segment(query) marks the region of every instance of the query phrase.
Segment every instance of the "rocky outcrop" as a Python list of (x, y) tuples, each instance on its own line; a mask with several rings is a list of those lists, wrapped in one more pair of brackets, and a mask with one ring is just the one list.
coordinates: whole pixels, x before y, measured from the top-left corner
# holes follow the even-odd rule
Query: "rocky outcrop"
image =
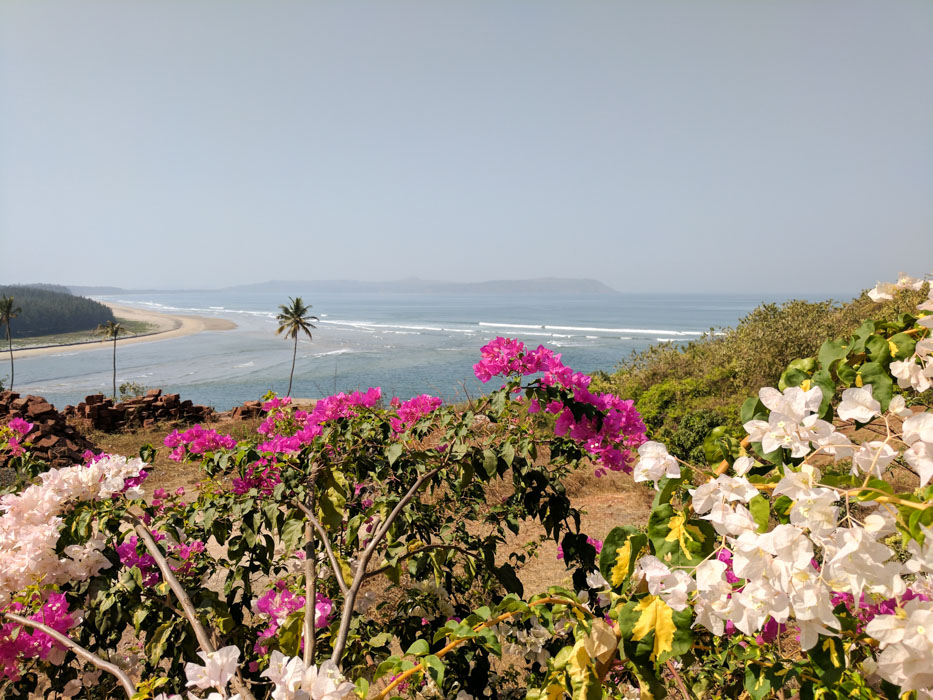
[(218, 415), (218, 420), (249, 420), (261, 417), (263, 414), (261, 401), (246, 401), (244, 403)]
[(151, 389), (145, 395), (117, 403), (101, 394), (87, 396), (84, 401), (75, 406), (66, 406), (62, 413), (68, 418), (87, 423), (90, 428), (107, 432), (112, 432), (139, 427), (150, 427), (158, 422), (179, 422), (190, 423), (203, 422), (211, 419), (214, 411), (211, 407), (193, 404), (190, 400), (180, 400), (179, 394), (164, 394), (158, 389)]
[[(33, 445), (29, 448), (33, 455), (47, 462), (54, 468), (59, 468), (82, 462), (85, 450), (96, 450), (95, 445), (66, 423), (65, 416), (57, 410), (42, 397), (31, 395), (23, 397), (16, 393), (7, 391), (0, 393), (0, 424), (4, 424), (13, 418), (19, 417), (33, 424), (33, 429), (26, 435), (26, 441)], [(5, 467), (10, 454), (0, 454), (0, 468)]]

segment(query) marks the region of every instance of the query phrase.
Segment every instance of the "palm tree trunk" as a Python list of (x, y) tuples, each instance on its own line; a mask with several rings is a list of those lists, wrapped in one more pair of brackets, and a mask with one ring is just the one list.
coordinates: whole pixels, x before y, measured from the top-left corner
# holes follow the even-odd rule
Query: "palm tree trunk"
[(113, 397), (115, 402), (117, 397), (116, 384), (116, 363), (115, 359), (116, 347), (116, 342), (117, 338), (114, 335), (113, 346)]
[(297, 333), (296, 331), (293, 353), (293, 359), (291, 369), (289, 385), (287, 393), (287, 396), (291, 396), (292, 386), (293, 380), (293, 376), (295, 365), (297, 349)]
[(15, 377), (14, 372), (14, 366), (12, 344), (10, 328), (9, 322), (7, 322), (7, 337), (9, 345), (9, 349), (11, 370), (11, 374), (9, 390), (12, 391)]

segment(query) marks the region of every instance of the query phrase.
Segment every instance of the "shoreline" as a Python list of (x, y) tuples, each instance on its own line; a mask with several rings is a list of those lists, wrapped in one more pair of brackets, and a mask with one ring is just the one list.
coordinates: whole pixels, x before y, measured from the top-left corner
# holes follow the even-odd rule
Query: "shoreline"
[[(181, 337), (207, 331), (223, 331), (235, 329), (238, 325), (230, 320), (211, 317), (188, 315), (177, 315), (139, 309), (106, 302), (102, 302), (112, 310), (117, 318), (148, 323), (156, 326), (156, 330), (143, 334), (117, 339), (117, 346), (139, 343), (154, 342)], [(12, 350), (14, 359), (27, 357), (57, 354), (64, 351), (68, 352), (97, 350), (109, 346), (110, 340), (90, 340), (77, 342)]]

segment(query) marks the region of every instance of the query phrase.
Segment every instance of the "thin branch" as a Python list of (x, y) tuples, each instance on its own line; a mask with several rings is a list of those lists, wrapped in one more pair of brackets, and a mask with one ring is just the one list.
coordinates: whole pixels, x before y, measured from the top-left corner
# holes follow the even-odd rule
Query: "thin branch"
[(310, 521), (305, 523), (305, 536), (306, 540), (305, 553), (305, 605), (303, 626), (304, 638), (304, 649), (303, 660), (306, 667), (312, 664), (314, 657), (316, 643), (314, 624), (316, 596), (316, 579), (314, 542), (313, 537), (314, 532)]
[[(393, 680), (375, 696), (371, 700), (382, 700), (387, 697), (394, 688), (416, 673), (427, 671), (426, 661), (421, 663), (395, 676)], [(554, 596), (537, 600), (528, 604), (529, 608), (542, 605), (564, 605), (578, 609), (586, 615), (593, 614), (578, 603), (569, 599)], [(504, 613), (496, 617), (473, 626), (473, 631), (478, 631), (484, 628), (492, 627), (501, 622), (523, 614), (528, 611), (518, 610)], [(465, 642), (470, 641), (476, 637), (458, 637), (449, 642), (446, 646), (434, 654), (437, 658), (441, 658)]]
[(323, 543), (336, 579), (342, 594), (346, 597), (348, 590), (347, 586), (342, 576), (339, 564), (326, 531), (320, 523), (311, 509), (301, 502), (295, 501), (294, 504), (303, 512), (319, 535)]
[(667, 668), (671, 673), (680, 691), (683, 695), (685, 700), (690, 700), (690, 696), (677, 670), (670, 658), (666, 663)]
[(334, 645), (331, 659), (339, 668), (341, 658), (345, 647), (356, 599), (365, 577), (366, 568), (375, 551), (394, 522), (422, 486), (448, 465), (445, 463), (421, 475), (404, 495), (379, 528), (370, 542), (361, 555), (358, 563), (353, 582), (345, 597), (344, 608), (339, 629)]
[(81, 646), (63, 634), (42, 623), (12, 613), (6, 612), (5, 617), (21, 625), (34, 628), (49, 636), (71, 650), (80, 658), (100, 669), (107, 672), (116, 677), (123, 688), (128, 698), (132, 698), (136, 692), (136, 687), (127, 674), (117, 666), (102, 659), (97, 655)]
[(412, 557), (430, 550), (443, 549), (454, 550), (466, 556), (473, 558), (479, 558), (479, 555), (456, 545), (438, 544), (429, 544), (409, 552), (402, 556), (397, 560), (395, 565), (391, 564), (387, 564), (380, 568), (364, 573), (364, 579), (371, 578), (384, 573), (390, 570), (399, 563)]
[[(204, 652), (212, 653), (217, 650), (207, 631), (199, 620), (196, 610), (189, 596), (175, 576), (165, 557), (160, 550), (150, 532), (140, 519), (130, 513), (126, 515), (136, 522), (135, 529), (158, 566), (163, 577), (175, 595), (195, 633), (199, 645)], [(255, 700), (255, 696), (251, 692), (237, 669), (237, 675), (231, 679), (231, 684), (244, 700)]]
[(148, 528), (134, 516), (130, 516), (137, 522), (135, 529), (158, 566), (163, 577), (178, 600), (183, 610), (185, 615), (192, 627), (201, 649), (207, 653), (214, 653), (216, 649), (207, 631), (199, 620), (196, 610), (189, 596), (175, 576), (163, 554), (158, 547)]

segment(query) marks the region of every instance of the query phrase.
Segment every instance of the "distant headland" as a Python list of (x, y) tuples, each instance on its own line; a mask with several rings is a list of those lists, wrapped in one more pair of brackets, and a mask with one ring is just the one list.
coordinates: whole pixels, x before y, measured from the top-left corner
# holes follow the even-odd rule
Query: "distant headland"
[[(254, 291), (293, 294), (298, 290), (302, 293), (335, 292), (476, 295), (491, 294), (506, 295), (541, 294), (574, 295), (616, 295), (618, 291), (595, 279), (542, 277), (542, 278), (472, 282), (452, 282), (414, 278), (386, 281), (326, 280), (276, 280), (226, 287), (222, 291)], [(69, 289), (75, 294), (96, 296), (164, 291), (184, 291), (177, 289), (128, 289), (110, 286), (89, 286), (69, 285)]]

